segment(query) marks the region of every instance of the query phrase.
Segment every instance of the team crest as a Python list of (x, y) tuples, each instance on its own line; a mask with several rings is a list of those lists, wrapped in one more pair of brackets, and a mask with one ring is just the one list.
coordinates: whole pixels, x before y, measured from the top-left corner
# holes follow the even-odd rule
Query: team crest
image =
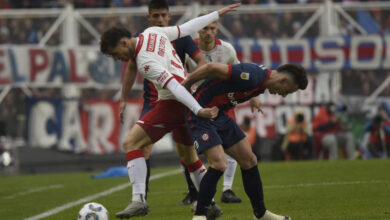
[(201, 134), (201, 138), (203, 142), (208, 142), (210, 137), (208, 133), (209, 132), (203, 132), (205, 133)]
[(151, 68), (150, 67), (149, 65), (145, 65), (144, 67), (144, 71), (147, 72), (149, 72), (147, 71)]
[(241, 79), (245, 80), (249, 80), (249, 73), (243, 72), (240, 74)]

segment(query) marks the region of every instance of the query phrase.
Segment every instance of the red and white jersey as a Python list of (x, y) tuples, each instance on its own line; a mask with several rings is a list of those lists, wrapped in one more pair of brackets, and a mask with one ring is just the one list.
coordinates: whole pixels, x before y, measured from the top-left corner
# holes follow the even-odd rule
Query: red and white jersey
[[(233, 46), (229, 43), (219, 39), (215, 38), (215, 47), (212, 49), (208, 51), (201, 50), (202, 53), (205, 58), (206, 62), (210, 62), (226, 64), (236, 64), (240, 63), (237, 57), (236, 52)], [(186, 65), (188, 72), (192, 72), (197, 66), (195, 62), (191, 59), (188, 57), (186, 57)], [(198, 38), (193, 41), (198, 45), (200, 45), (198, 43), (199, 39)]]
[(150, 27), (137, 37), (136, 54), (136, 61), (138, 70), (142, 75), (145, 78), (154, 84), (158, 92), (158, 99), (160, 100), (175, 99), (174, 95), (167, 89), (165, 87), (170, 80), (174, 78), (180, 82), (185, 78), (185, 73), (182, 62), (180, 60), (175, 50), (170, 42), (180, 37), (180, 28), (177, 26), (173, 26), (169, 27)]

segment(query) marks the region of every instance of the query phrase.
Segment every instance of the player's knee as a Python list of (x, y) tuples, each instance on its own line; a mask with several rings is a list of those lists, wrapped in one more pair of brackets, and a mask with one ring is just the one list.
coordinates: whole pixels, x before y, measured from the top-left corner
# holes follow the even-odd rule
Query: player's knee
[(125, 139), (122, 143), (122, 147), (124, 151), (125, 152), (129, 152), (133, 150), (137, 150), (138, 149), (132, 140), (128, 139)]
[(221, 157), (221, 159), (216, 159), (212, 161), (209, 160), (209, 166), (220, 171), (224, 172), (227, 168), (227, 162), (226, 158), (224, 161)]
[(249, 169), (255, 166), (256, 164), (257, 166), (257, 158), (254, 153), (250, 154), (244, 159), (239, 161), (239, 164), (242, 169)]

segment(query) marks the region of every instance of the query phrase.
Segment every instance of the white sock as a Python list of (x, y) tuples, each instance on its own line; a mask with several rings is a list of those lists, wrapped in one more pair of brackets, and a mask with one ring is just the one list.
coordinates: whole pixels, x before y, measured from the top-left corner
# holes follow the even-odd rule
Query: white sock
[(145, 201), (146, 175), (147, 171), (145, 159), (144, 157), (139, 157), (128, 161), (127, 167), (130, 180), (130, 182), (132, 185), (132, 201), (136, 201), (143, 202)]
[(223, 184), (223, 191), (230, 190), (232, 189), (233, 182), (236, 169), (237, 165), (237, 163), (233, 158), (226, 154), (225, 153), (227, 160), (227, 168), (224, 173)]
[(188, 166), (187, 167), (189, 171), (191, 179), (193, 183), (198, 191), (199, 192), (200, 183), (204, 175), (206, 174), (207, 170), (203, 164), (200, 159), (198, 161), (193, 164), (192, 164)]

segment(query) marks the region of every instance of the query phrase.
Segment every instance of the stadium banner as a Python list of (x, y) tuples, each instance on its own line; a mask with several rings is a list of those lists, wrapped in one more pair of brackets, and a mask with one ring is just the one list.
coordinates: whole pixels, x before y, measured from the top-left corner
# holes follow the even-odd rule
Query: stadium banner
[(107, 100), (90, 100), (68, 99), (56, 99), (26, 98), (26, 113), (27, 117), (26, 124), (27, 142), (30, 147), (52, 148), (79, 153), (106, 154), (111, 153), (116, 153), (121, 151), (120, 145), (131, 126), (135, 124), (139, 116), (142, 105), (142, 100), (138, 99), (134, 99), (128, 100), (123, 124), (120, 123), (119, 116), (119, 102)]
[(243, 38), (235, 39), (233, 43), (239, 58), (242, 62), (251, 62), (260, 63), (275, 70), (279, 65), (287, 63), (296, 63), (300, 64), (309, 71), (317, 72), (324, 71), (331, 71), (347, 69), (356, 69), (360, 70), (377, 69), (390, 69), (390, 35), (367, 35), (365, 36), (341, 36), (295, 39), (263, 39)]
[[(365, 36), (342, 36), (295, 39), (265, 39), (239, 38), (234, 40), (233, 44), (241, 61), (260, 63), (273, 69), (283, 63), (297, 63), (301, 64), (310, 71), (332, 71), (346, 69), (364, 70), (371, 69), (390, 69), (390, 35), (367, 35)], [(97, 47), (83, 47), (70, 49), (64, 48), (42, 48), (30, 46), (1, 45), (0, 50), (0, 86), (8, 85), (49, 86), (59, 86), (66, 83), (70, 83), (81, 86), (94, 86), (115, 87), (119, 85), (127, 64), (117, 61), (100, 53)], [(142, 78), (137, 79), (137, 86), (141, 86)]]
[[(11, 84), (15, 86), (22, 85), (42, 87), (59, 86), (70, 83), (77, 86), (89, 87), (111, 87), (118, 88), (121, 82), (122, 74), (124, 73), (127, 63), (113, 60), (113, 59), (102, 54), (97, 47), (83, 47), (71, 49), (52, 47), (47, 47), (43, 48), (28, 46), (3, 46), (0, 46), (0, 86)], [(141, 78), (136, 81), (141, 85), (142, 79)]]

